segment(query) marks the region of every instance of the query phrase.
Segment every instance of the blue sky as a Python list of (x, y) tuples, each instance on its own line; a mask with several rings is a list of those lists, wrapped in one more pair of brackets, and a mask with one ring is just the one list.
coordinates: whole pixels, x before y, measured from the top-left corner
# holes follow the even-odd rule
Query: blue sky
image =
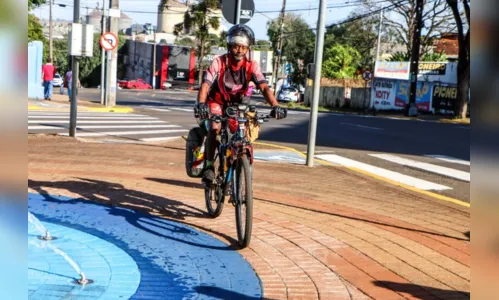
[[(156, 24), (157, 20), (156, 14), (152, 13), (140, 13), (126, 12), (128, 11), (156, 12), (159, 0), (120, 0), (120, 8), (135, 21), (139, 23), (151, 23)], [(287, 9), (313, 9), (309, 11), (294, 12), (301, 15), (311, 27), (315, 27), (318, 17), (318, 10), (312, 8), (318, 8), (318, 0), (287, 0)], [(269, 19), (278, 18), (279, 12), (270, 12), (263, 15), (259, 13), (255, 13), (254, 17), (247, 24), (254, 30), (257, 39), (268, 39), (266, 33), (266, 25)], [(326, 24), (344, 20), (352, 11), (359, 7), (347, 7), (345, 8), (333, 8), (327, 10)], [(254, 0), (256, 11), (279, 11), (282, 6), (282, 0)], [(63, 8), (54, 5), (54, 18), (72, 20), (72, 8), (69, 7)], [(37, 17), (48, 18), (49, 14), (49, 7), (46, 5), (33, 11)], [(347, 3), (358, 2), (358, 0), (327, 0), (328, 6), (341, 5)], [(93, 9), (99, 1), (102, 6), (102, 0), (81, 0), (81, 5)], [(73, 4), (73, 0), (54, 0), (55, 3), (69, 4)], [(81, 14), (86, 16), (86, 8), (81, 8)], [(222, 24), (228, 28), (232, 26), (224, 21)], [(109, 0), (105, 1), (109, 4)]]

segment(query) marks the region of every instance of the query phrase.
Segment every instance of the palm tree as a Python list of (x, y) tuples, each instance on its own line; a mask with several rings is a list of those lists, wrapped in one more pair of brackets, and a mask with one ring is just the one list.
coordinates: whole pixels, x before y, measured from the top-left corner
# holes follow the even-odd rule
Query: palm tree
[[(217, 30), (220, 26), (220, 19), (216, 14), (215, 10), (220, 8), (220, 0), (204, 0), (191, 6), (185, 13), (183, 22), (175, 25), (174, 30), (174, 34), (178, 36), (182, 35), (186, 32), (191, 33), (195, 36), (199, 54), (198, 59), (198, 66), (199, 70), (198, 79), (199, 84), (201, 84), (203, 72), (202, 60), (205, 54), (206, 48), (209, 47), (210, 37), (209, 29), (213, 29)], [(190, 31), (194, 28), (194, 32)]]

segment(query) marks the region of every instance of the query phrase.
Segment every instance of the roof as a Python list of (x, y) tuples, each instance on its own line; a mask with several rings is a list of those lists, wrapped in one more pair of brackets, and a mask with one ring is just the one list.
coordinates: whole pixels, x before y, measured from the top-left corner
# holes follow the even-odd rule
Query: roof
[(90, 14), (88, 16), (91, 18), (99, 18), (99, 20), (102, 16), (101, 11), (99, 9), (95, 8), (94, 8)]

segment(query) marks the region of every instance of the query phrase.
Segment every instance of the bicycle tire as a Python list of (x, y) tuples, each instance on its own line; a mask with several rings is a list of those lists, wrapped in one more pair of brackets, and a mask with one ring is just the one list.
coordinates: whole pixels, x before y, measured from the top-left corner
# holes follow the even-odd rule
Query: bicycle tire
[[(221, 215), (224, 206), (225, 194), (225, 186), (223, 180), (219, 180), (219, 177), (224, 178), (224, 176), (220, 176), (219, 172), (223, 172), (223, 165), (221, 168), (219, 167), (224, 158), (220, 159), (220, 157), (217, 153), (219, 152), (217, 147), (214, 164), (216, 173), (215, 181), (210, 185), (205, 185), (205, 202), (208, 213), (210, 217), (215, 218)], [(214, 197), (214, 201), (212, 201), (212, 196)], [(218, 166), (216, 165), (218, 161)]]
[[(246, 155), (243, 155), (238, 158), (234, 176), (235, 188), (234, 194), (236, 206), (236, 224), (238, 239), (241, 248), (246, 248), (249, 244), (251, 239), (252, 227), (253, 206), (252, 189), (252, 172), (250, 162)], [(245, 193), (245, 197), (241, 196), (243, 191)], [(242, 182), (246, 183), (244, 187), (242, 187)], [(245, 212), (242, 211), (245, 206)]]

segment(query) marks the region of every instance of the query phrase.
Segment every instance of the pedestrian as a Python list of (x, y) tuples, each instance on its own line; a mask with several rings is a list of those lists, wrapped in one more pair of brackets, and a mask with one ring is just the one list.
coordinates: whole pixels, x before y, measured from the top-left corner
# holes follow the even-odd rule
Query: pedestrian
[(54, 65), (52, 63), (52, 58), (48, 58), (47, 62), (46, 64), (42, 66), (42, 75), (44, 91), (44, 99), (47, 100), (51, 100), (53, 88), (53, 80), (56, 73), (56, 69)]
[(69, 101), (71, 101), (72, 85), (72, 71), (73, 70), (69, 69), (65, 76), (65, 81), (67, 84), (68, 95), (69, 97)]

